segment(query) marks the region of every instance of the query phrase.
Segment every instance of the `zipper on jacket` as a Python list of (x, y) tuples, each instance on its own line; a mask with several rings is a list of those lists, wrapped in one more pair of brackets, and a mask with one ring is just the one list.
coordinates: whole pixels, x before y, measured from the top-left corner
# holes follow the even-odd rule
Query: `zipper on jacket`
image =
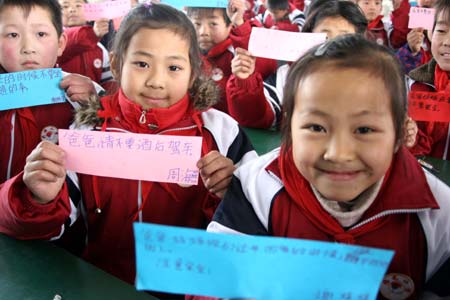
[(15, 111), (12, 115), (11, 120), (12, 129), (11, 130), (11, 143), (10, 152), (7, 170), (6, 178), (7, 180), (11, 178), (13, 154), (14, 153), (15, 135), (15, 121), (16, 113)]
[(413, 213), (417, 213), (425, 211), (431, 209), (429, 208), (424, 208), (420, 209), (397, 209), (384, 211), (361, 222), (362, 223), (357, 224), (350, 228), (350, 229), (354, 229), (362, 226), (377, 219), (390, 215), (395, 214)]
[(141, 117), (140, 115), (139, 122), (141, 124), (145, 124), (147, 120), (146, 119), (146, 115), (147, 111), (146, 110), (142, 110)]

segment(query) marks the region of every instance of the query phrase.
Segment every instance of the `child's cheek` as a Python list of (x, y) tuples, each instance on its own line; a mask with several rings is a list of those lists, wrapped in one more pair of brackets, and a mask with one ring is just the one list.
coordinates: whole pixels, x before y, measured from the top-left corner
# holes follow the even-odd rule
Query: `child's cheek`
[(2, 51), (5, 57), (12, 59), (16, 57), (17, 55), (16, 56), (17, 49), (11, 45), (7, 45), (7, 44), (2, 46)]

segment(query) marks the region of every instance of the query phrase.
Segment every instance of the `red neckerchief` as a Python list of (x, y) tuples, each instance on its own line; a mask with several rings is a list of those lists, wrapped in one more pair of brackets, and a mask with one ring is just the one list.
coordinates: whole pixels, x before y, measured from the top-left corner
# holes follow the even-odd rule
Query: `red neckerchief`
[(225, 52), (232, 44), (232, 42), (230, 38), (227, 38), (227, 39), (216, 45), (210, 49), (206, 55), (206, 58), (210, 59), (211, 58), (218, 56)]
[[(169, 128), (183, 120), (192, 118), (198, 129), (201, 133), (203, 124), (200, 117), (201, 112), (194, 109), (188, 94), (187, 94), (179, 101), (173, 105), (167, 108), (157, 108), (149, 109), (145, 114), (147, 122), (143, 125), (139, 121), (142, 115), (142, 108), (137, 104), (127, 98), (121, 89), (112, 96), (102, 97), (101, 102), (104, 109), (97, 112), (98, 116), (105, 119), (102, 126), (102, 131), (106, 131), (108, 119), (112, 119), (119, 118), (121, 127), (126, 130), (136, 133), (157, 133)], [(133, 216), (133, 220), (136, 220), (140, 212), (144, 207), (149, 194), (153, 186), (154, 182), (145, 181), (141, 181), (142, 193), (142, 202)], [(101, 212), (100, 194), (98, 190), (98, 180), (97, 176), (93, 176), (93, 181), (94, 199), (97, 207)], [(157, 182), (167, 191), (173, 199), (177, 200), (177, 197), (170, 187), (168, 183)], [(202, 146), (202, 157), (206, 152), (207, 144), (203, 141)], [(149, 128), (149, 124), (159, 126), (154, 129)]]
[(438, 64), (436, 64), (435, 72), (434, 77), (434, 82), (436, 91), (450, 93), (449, 76), (448, 72), (442, 70)]
[[(360, 236), (377, 229), (387, 221), (389, 217), (379, 218), (356, 228), (345, 231), (339, 223), (327, 212), (322, 207), (311, 189), (309, 182), (300, 174), (293, 161), (292, 148), (286, 151), (282, 148), (280, 152), (279, 163), (279, 167), (283, 183), (288, 194), (293, 200), (296, 205), (302, 210), (309, 221), (322, 231), (334, 237), (335, 241), (352, 244), (355, 243), (355, 239)], [(402, 199), (396, 208), (415, 209), (427, 207), (437, 208), (438, 206), (428, 187), (425, 178), (423, 187), (416, 178), (424, 177), (423, 172), (415, 159), (406, 151), (409, 151), (402, 146), (395, 155), (391, 166), (386, 174), (380, 190), (373, 204), (369, 207), (368, 212), (379, 211), (386, 209), (381, 199), (387, 195), (393, 195)], [(410, 180), (414, 180), (418, 183), (412, 187), (405, 187), (400, 196), (397, 191), (401, 185), (405, 183), (405, 177), (407, 182)], [(417, 186), (423, 191), (421, 198), (417, 199)], [(415, 194), (416, 199), (412, 199)]]
[(382, 15), (380, 15), (377, 17), (368, 24), (368, 30), (371, 30), (377, 27), (384, 16)]

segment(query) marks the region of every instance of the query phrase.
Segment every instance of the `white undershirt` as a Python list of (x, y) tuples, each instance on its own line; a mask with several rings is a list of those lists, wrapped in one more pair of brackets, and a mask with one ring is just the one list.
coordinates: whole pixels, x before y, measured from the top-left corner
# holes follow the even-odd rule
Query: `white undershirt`
[(341, 224), (341, 226), (346, 228), (351, 226), (357, 223), (360, 219), (364, 213), (370, 206), (374, 201), (380, 190), (383, 180), (384, 176), (378, 182), (358, 196), (356, 199), (352, 200), (350, 205), (347, 208), (342, 205), (339, 205), (339, 201), (330, 200), (325, 198), (311, 185), (312, 190), (317, 199), (323, 208)]

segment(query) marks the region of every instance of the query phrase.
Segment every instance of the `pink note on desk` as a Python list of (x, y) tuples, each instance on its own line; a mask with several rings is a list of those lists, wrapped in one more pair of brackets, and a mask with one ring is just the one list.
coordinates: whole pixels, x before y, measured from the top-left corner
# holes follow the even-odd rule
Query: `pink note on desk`
[(122, 17), (128, 13), (131, 8), (131, 0), (116, 0), (114, 1), (109, 1), (98, 3), (87, 3), (83, 5), (84, 15), (86, 20), (93, 21), (103, 18), (112, 19)]
[(415, 7), (411, 7), (409, 14), (409, 19), (408, 28), (422, 28), (430, 30), (432, 30), (434, 23), (435, 9), (431, 8)]
[(59, 129), (59, 145), (66, 153), (66, 169), (80, 173), (109, 177), (162, 182), (167, 182), (194, 185), (198, 184), (198, 177), (199, 173), (195, 163), (200, 159), (202, 138), (190, 136), (158, 135), (127, 133), (93, 131), (79, 130), (67, 130)]
[(283, 31), (272, 29), (253, 27), (252, 30), (249, 43), (249, 52), (255, 56), (287, 61), (295, 61), (302, 55), (311, 48), (326, 41), (326, 33), (304, 33)]

